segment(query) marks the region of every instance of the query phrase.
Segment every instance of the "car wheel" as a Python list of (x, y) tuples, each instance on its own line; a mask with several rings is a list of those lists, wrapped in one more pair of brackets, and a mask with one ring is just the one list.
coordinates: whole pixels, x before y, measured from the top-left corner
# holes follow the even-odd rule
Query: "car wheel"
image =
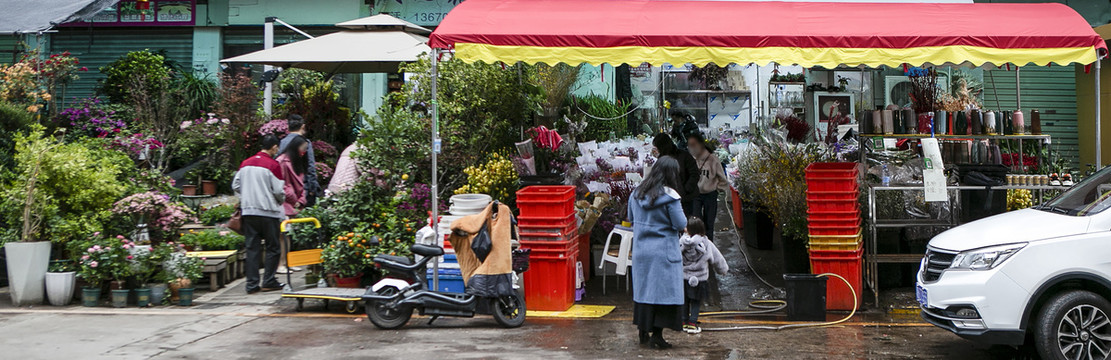
[(1044, 359), (1106, 359), (1111, 353), (1111, 320), (1108, 316), (1111, 312), (1111, 302), (1092, 292), (1080, 290), (1073, 290), (1057, 294), (1048, 301), (1040, 311), (1036, 320), (1035, 342), (1039, 355)]

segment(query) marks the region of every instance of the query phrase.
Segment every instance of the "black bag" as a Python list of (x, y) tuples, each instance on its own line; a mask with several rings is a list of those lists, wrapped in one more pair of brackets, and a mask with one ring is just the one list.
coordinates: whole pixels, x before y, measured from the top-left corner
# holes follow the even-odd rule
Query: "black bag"
[(480, 262), (484, 262), (489, 254), (492, 250), (492, 241), (489, 234), (488, 225), (484, 224), (472, 240), (471, 245), (471, 249), (474, 253)]
[(996, 186), (1000, 186), (1004, 184), (1004, 182), (992, 177), (987, 176), (983, 173), (976, 171), (969, 171), (964, 177), (962, 182), (967, 185), (976, 186), (985, 186), (989, 187)]

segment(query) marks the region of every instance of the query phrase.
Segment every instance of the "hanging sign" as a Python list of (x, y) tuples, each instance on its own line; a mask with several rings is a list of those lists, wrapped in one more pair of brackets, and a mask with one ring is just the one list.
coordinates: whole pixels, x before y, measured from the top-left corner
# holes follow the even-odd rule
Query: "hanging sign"
[(944, 166), (940, 149), (936, 138), (923, 138), (921, 143), (925, 165), (923, 172), (924, 195), (926, 202), (948, 202), (948, 192), (946, 186), (946, 178), (944, 174)]
[(86, 27), (90, 26), (99, 27), (114, 26), (195, 26), (195, 18), (196, 0), (151, 0), (147, 1), (123, 0), (93, 15), (87, 22), (74, 22), (61, 25), (65, 26)]

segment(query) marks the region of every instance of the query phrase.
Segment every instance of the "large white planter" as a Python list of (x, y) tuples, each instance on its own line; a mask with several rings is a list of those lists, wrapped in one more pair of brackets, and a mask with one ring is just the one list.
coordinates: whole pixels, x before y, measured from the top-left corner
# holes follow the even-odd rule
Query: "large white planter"
[(6, 257), (10, 291), (13, 303), (18, 306), (42, 304), (44, 298), (44, 290), (45, 278), (49, 262), (51, 247), (51, 242), (10, 242), (4, 245)]
[(58, 306), (65, 306), (70, 303), (74, 296), (76, 272), (62, 272), (58, 273), (52, 272), (47, 272), (45, 279), (47, 297), (51, 305)]

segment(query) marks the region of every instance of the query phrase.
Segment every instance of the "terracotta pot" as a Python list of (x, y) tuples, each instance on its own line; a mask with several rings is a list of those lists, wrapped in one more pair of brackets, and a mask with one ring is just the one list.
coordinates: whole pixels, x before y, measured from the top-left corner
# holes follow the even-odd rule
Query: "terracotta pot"
[(216, 193), (216, 183), (213, 181), (208, 180), (204, 180), (203, 182), (202, 180), (202, 190), (204, 195), (215, 195)]
[(192, 288), (192, 280), (180, 278), (176, 280), (169, 283), (169, 288), (171, 291), (171, 302), (176, 303), (180, 300), (180, 294), (179, 289)]
[(342, 288), (361, 288), (361, 280), (364, 274), (360, 273), (355, 276), (346, 278), (337, 276), (335, 279), (336, 285), (335, 287)]
[(196, 195), (197, 186), (193, 185), (185, 185), (182, 187), (183, 195), (191, 196)]

